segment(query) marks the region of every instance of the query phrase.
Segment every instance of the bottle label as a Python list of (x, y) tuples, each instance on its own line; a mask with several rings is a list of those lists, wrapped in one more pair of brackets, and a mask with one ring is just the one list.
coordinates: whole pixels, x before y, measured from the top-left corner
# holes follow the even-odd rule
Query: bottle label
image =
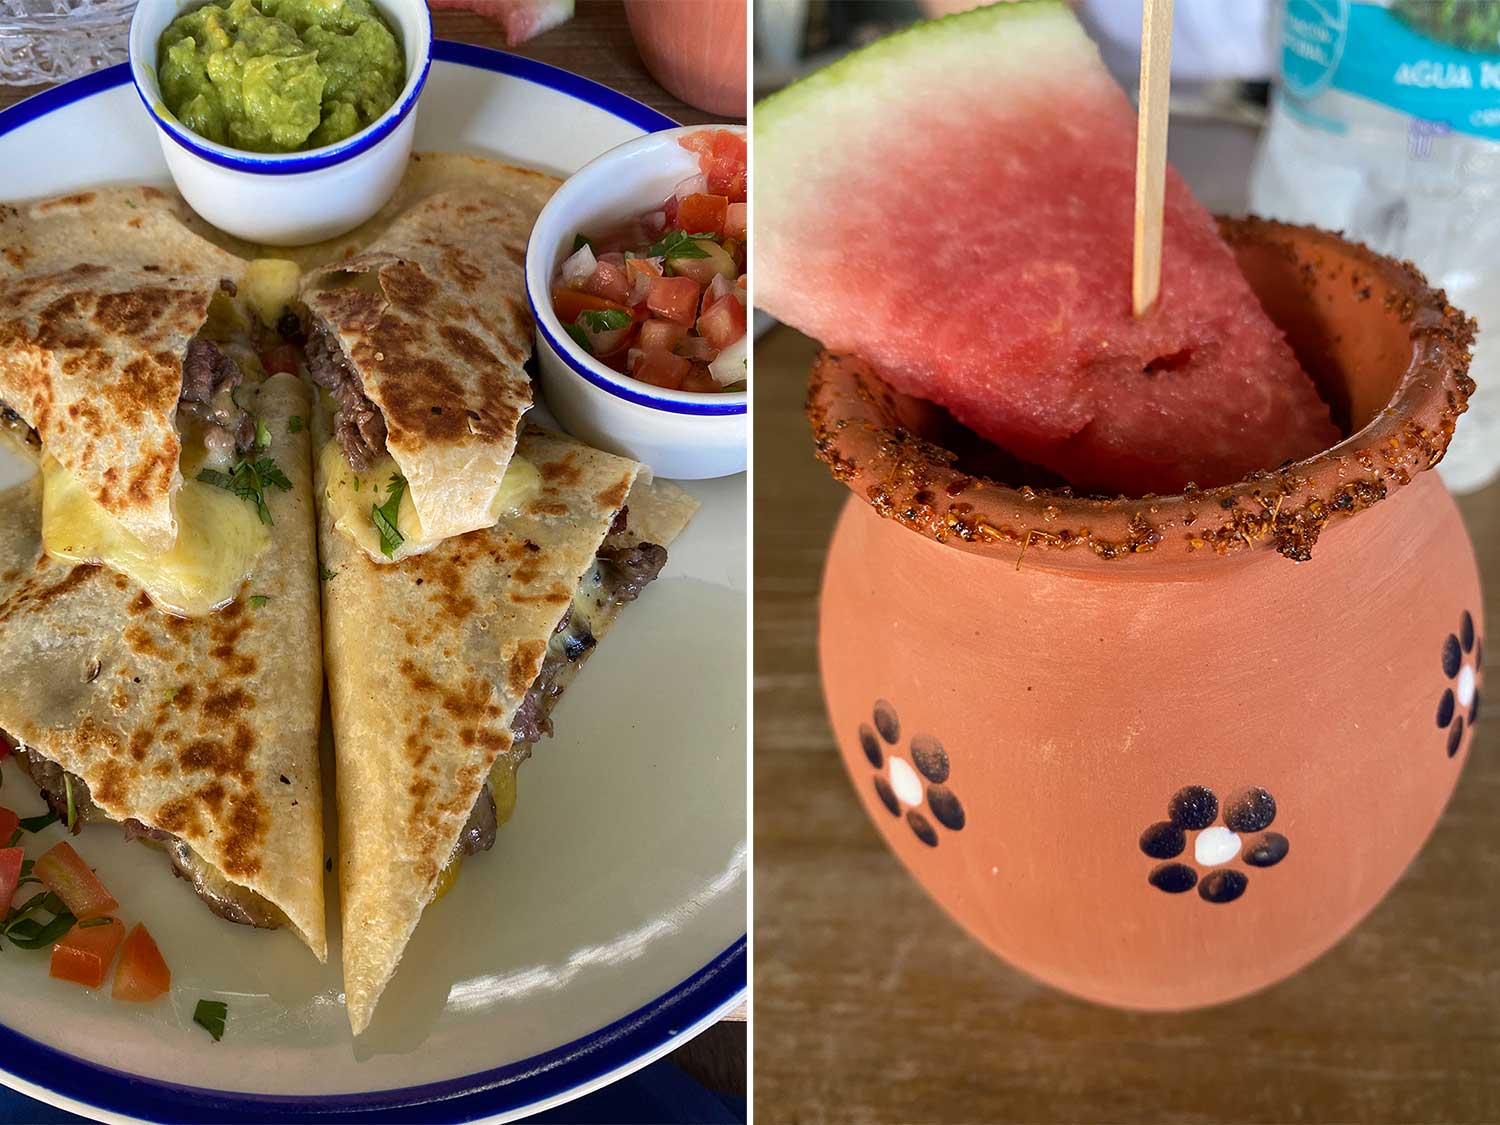
[(1336, 133), (1345, 130), (1334, 105), (1324, 105), (1326, 93), (1335, 91), (1372, 101), (1440, 129), (1500, 140), (1500, 3), (1471, 0), (1390, 0), (1389, 4), (1346, 0), (1285, 0), (1281, 21), (1283, 89), (1299, 119)]

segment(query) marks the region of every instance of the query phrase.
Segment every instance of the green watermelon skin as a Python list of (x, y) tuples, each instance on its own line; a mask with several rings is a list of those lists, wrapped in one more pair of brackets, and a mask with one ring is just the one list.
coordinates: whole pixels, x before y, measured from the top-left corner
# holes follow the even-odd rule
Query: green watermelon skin
[(1130, 305), (1136, 113), (1064, 3), (1039, 1), (991, 6), (914, 27), (861, 50), (758, 104), (754, 123), (754, 234), (757, 304), (829, 347), (868, 358), (897, 388), (942, 404), (979, 435), (1087, 490), (1136, 494), (1229, 483), (1250, 472), (1313, 455), (1339, 439), (1324, 402), (1248, 286), (1210, 216), (1172, 169), (1167, 176), (1162, 297), (1147, 318), (1135, 320)]

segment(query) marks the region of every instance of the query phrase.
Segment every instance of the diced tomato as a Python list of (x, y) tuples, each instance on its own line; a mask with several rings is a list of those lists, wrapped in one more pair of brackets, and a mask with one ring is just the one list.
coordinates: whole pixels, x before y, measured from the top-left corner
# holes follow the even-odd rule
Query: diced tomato
[(652, 280), (646, 303), (649, 309), (658, 316), (687, 325), (692, 325), (697, 307), (700, 287), (693, 279), (685, 277), (663, 277)]
[(269, 376), (279, 373), (296, 374), (298, 369), (297, 350), (293, 344), (282, 344), (271, 348), (261, 354), (259, 358), (262, 366)]
[(688, 330), (685, 325), (663, 319), (651, 318), (642, 323), (638, 339), (638, 346), (644, 350), (663, 350), (670, 351)]
[(718, 350), (723, 350), (742, 338), (746, 331), (746, 317), (744, 308), (733, 294), (720, 298), (698, 319), (698, 332)]
[(20, 880), (20, 870), (25, 857), (21, 848), (0, 848), (0, 919), (4, 918), (9, 911)]
[(698, 153), (700, 170), (707, 176), (710, 193), (725, 195), (731, 203), (744, 203), (747, 198), (747, 168), (746, 143), (743, 135), (726, 130), (704, 130), (684, 138), (679, 142), (683, 147)]
[(644, 354), (639, 365), (633, 373), (633, 377), (642, 382), (668, 389), (680, 389), (684, 379), (689, 372), (691, 366), (689, 361), (666, 351), (653, 350)]
[(143, 924), (136, 924), (125, 938), (112, 988), (112, 999), (134, 1002), (148, 1002), (167, 992), (171, 985), (171, 973), (156, 944)]
[(559, 320), (565, 324), (574, 323), (580, 313), (586, 310), (614, 309), (619, 311), (630, 312), (629, 308), (621, 303), (578, 291), (562, 288), (555, 288), (552, 292), (554, 310)]
[(57, 844), (35, 861), (34, 872), (47, 888), (59, 896), (73, 915), (81, 921), (103, 916), (118, 909), (119, 904), (67, 841)]
[[(4, 807), (0, 807), (0, 847), (8, 846), (11, 838), (19, 828), (19, 815), (12, 810)], [(0, 912), (0, 917), (3, 917), (3, 912)]]
[(684, 378), (680, 390), (698, 393), (718, 393), (721, 389), (720, 385), (712, 376), (705, 365), (694, 362), (688, 375)]
[(727, 198), (721, 195), (693, 194), (686, 197), (680, 205), (679, 222), (682, 229), (691, 233), (709, 233), (719, 238), (723, 233), (729, 204)]
[(103, 984), (106, 974), (124, 934), (124, 925), (117, 919), (111, 918), (106, 922), (92, 926), (76, 926), (53, 947), (49, 972), (50, 977), (70, 981), (91, 988), (98, 988)]
[(693, 361), (710, 362), (717, 356), (718, 350), (706, 340), (700, 336), (694, 335), (688, 335), (683, 337), (673, 349), (674, 353)]
[(744, 202), (728, 204), (724, 226), (725, 237), (742, 240), (747, 236), (748, 204)]
[(593, 274), (583, 286), (583, 291), (608, 300), (620, 303), (627, 302), (630, 294), (631, 282), (622, 264), (618, 265), (600, 259)]

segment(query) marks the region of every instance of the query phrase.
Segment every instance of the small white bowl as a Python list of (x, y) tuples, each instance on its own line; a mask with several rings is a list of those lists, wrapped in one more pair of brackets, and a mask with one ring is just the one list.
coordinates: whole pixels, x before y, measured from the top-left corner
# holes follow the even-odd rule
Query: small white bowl
[(157, 82), (158, 45), (162, 32), (176, 16), (196, 5), (175, 0), (140, 0), (132, 18), (129, 39), (131, 76), (137, 92), (156, 125), (164, 157), (179, 191), (198, 214), (220, 229), (251, 242), (277, 246), (306, 244), (343, 234), (374, 214), (392, 195), (404, 171), (412, 145), (416, 104), (430, 68), (432, 39), (431, 18), (424, 0), (373, 0), (401, 43), (407, 70), (407, 83), (393, 105), (380, 117), (355, 135), (322, 148), (283, 154), (252, 153), (218, 144), (187, 129), (166, 107)]
[(678, 138), (707, 129), (745, 132), (742, 126), (706, 125), (659, 131), (621, 145), (598, 157), (567, 179), (540, 213), (529, 241), (526, 264), (526, 289), (535, 321), (539, 375), (548, 406), (569, 433), (593, 445), (644, 462), (659, 476), (686, 480), (718, 477), (744, 471), (747, 460), (747, 392), (699, 393), (668, 390), (631, 379), (591, 357), (569, 336), (553, 310), (550, 295), (553, 277), (571, 251), (576, 233), (601, 230), (645, 212), (672, 194), (676, 184), (699, 171), (697, 155), (681, 147)]

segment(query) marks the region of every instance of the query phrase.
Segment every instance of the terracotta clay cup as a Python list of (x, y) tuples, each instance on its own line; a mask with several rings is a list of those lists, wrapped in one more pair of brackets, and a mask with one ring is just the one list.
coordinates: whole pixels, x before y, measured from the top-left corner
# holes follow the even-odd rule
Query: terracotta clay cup
[(625, 9), (632, 35), (647, 70), (669, 93), (692, 106), (718, 116), (741, 118), (747, 114), (746, 60), (747, 50), (747, 0), (625, 0)]
[(1089, 499), (1014, 483), (1020, 474), (932, 405), (896, 394), (857, 358), (824, 354), (813, 372), (808, 406), (819, 454), (852, 490), (828, 554), (821, 609), (821, 667), (830, 718), (858, 797), (908, 870), (963, 927), (1009, 963), (1056, 987), (1105, 1004), (1177, 1010), (1232, 999), (1285, 978), (1336, 943), (1386, 894), (1421, 847), (1453, 790), (1479, 709), (1483, 622), (1475, 559), (1455, 505), (1431, 468), (1442, 455), (1473, 386), (1466, 373), (1473, 325), (1409, 267), (1317, 230), (1247, 220), (1222, 224), (1243, 271), (1313, 377), (1349, 438), (1316, 457), (1227, 486), (1168, 497)]

